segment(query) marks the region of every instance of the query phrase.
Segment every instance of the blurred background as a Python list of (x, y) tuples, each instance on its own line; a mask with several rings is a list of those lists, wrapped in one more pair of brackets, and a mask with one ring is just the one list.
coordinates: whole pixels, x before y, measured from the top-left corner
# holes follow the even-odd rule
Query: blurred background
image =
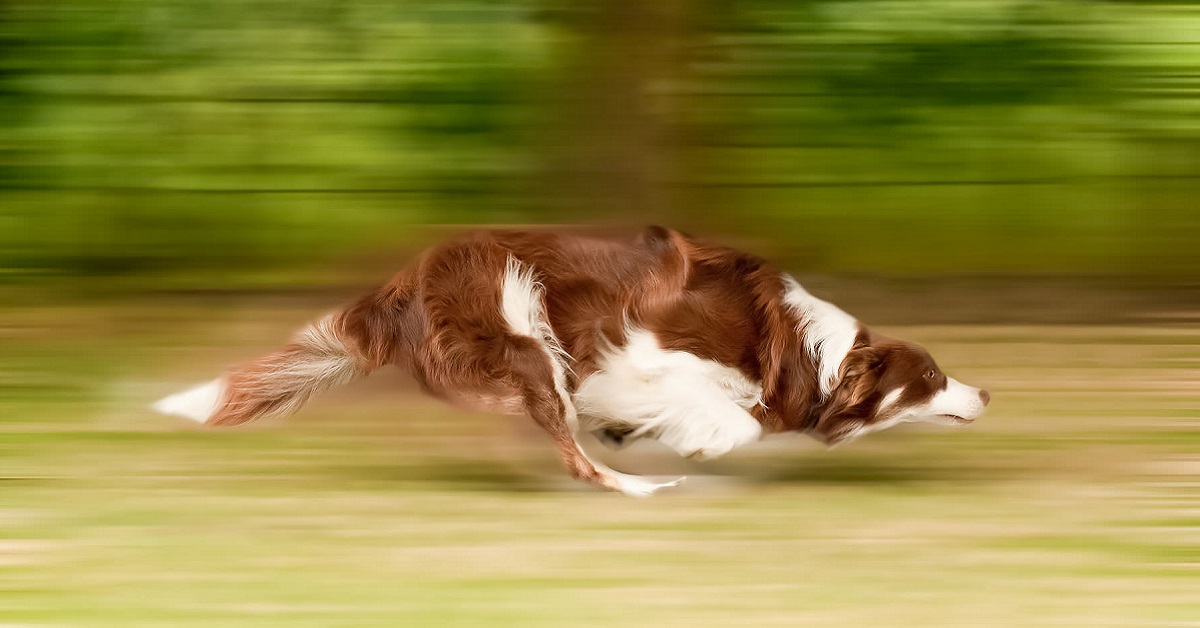
[[(329, 1), (305, 0), (11, 0), (0, 4), (0, 591), (0, 624), (639, 625), (661, 622), (850, 625), (1192, 625), (1200, 615), (1200, 383), (1200, 6), (1188, 1), (829, 0)], [(647, 444), (613, 461), (622, 471), (692, 475), (686, 488), (644, 502), (573, 489), (544, 439), (522, 421), (461, 413), (423, 398), (396, 372), (325, 396), (294, 418), (232, 431), (199, 430), (146, 412), (149, 401), (279, 345), (294, 328), (388, 277), (423, 247), (467, 225), (574, 225), (635, 230), (656, 222), (764, 255), (875, 328), (925, 343), (949, 373), (994, 393), (990, 416), (964, 431), (903, 427), (830, 452), (801, 438), (780, 438), (713, 464), (682, 462)]]

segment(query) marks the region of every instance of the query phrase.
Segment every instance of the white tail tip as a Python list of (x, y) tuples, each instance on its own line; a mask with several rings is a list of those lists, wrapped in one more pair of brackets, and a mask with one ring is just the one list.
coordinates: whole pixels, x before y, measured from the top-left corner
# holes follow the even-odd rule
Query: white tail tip
[(161, 414), (181, 416), (200, 423), (205, 423), (216, 411), (224, 393), (224, 387), (220, 378), (162, 399), (155, 403), (152, 408)]

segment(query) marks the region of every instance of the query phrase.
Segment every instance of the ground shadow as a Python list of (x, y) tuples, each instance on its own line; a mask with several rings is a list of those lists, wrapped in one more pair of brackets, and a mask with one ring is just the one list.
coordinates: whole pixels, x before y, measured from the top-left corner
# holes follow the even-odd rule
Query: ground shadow
[(936, 461), (894, 460), (875, 460), (856, 457), (852, 459), (836, 458), (821, 460), (805, 458), (786, 463), (774, 461), (768, 464), (739, 466), (735, 471), (754, 481), (771, 484), (900, 485), (943, 483), (991, 483), (1011, 480), (1024, 474), (1026, 470), (990, 463), (974, 463), (963, 460)]
[(480, 491), (519, 493), (547, 491), (551, 489), (544, 477), (526, 471), (513, 464), (494, 460), (473, 460), (462, 458), (438, 458), (424, 461), (390, 464), (360, 464), (332, 465), (323, 471), (327, 479), (335, 479), (349, 483), (369, 483), (425, 485), (442, 490)]

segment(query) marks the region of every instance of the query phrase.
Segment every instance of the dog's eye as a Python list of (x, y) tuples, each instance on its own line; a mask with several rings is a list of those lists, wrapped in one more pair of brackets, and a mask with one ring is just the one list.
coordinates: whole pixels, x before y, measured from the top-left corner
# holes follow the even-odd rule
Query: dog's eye
[(924, 377), (927, 379), (935, 379), (937, 375), (937, 374), (936, 370), (932, 369), (931, 369), (925, 373)]

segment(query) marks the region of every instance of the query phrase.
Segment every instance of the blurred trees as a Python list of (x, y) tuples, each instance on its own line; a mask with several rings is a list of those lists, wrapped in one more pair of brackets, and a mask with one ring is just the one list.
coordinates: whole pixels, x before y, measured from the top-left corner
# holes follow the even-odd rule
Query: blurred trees
[(0, 264), (6, 281), (86, 274), (214, 283), (243, 280), (252, 268), (268, 283), (305, 281), (304, 269), (406, 241), (413, 225), (432, 223), (662, 222), (709, 233), (729, 232), (799, 269), (912, 273), (977, 271), (1195, 274), (1200, 268), (1200, 12), (1187, 4), (986, 1), (778, 0), (635, 2), (393, 1), (89, 0), (37, 3), (17, 1), (0, 6)]

